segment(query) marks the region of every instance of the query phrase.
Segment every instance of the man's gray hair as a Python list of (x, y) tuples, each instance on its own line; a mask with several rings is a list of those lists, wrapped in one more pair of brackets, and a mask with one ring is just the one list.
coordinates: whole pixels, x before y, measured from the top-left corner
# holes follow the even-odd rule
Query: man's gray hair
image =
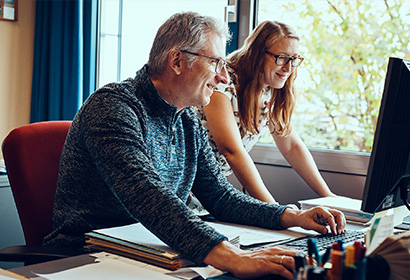
[[(164, 71), (168, 59), (168, 55), (173, 49), (184, 50), (188, 50), (192, 52), (197, 52), (205, 49), (208, 42), (209, 36), (215, 35), (226, 41), (227, 41), (231, 38), (227, 25), (215, 18), (198, 14), (193, 12), (187, 12), (183, 13), (177, 13), (170, 17), (158, 30), (149, 55), (148, 66), (149, 75), (153, 77), (160, 74)], [(188, 67), (190, 67), (197, 58), (196, 56), (187, 56)]]

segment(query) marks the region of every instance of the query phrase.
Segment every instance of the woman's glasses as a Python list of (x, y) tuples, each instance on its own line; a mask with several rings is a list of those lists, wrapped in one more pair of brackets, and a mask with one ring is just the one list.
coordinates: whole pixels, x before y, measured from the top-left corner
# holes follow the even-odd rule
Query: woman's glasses
[(264, 51), (268, 54), (274, 57), (275, 58), (275, 62), (278, 66), (282, 66), (287, 65), (291, 60), (291, 66), (293, 67), (297, 67), (301, 64), (304, 59), (304, 58), (300, 56), (294, 57), (289, 56), (285, 55), (276, 55), (268, 51)]

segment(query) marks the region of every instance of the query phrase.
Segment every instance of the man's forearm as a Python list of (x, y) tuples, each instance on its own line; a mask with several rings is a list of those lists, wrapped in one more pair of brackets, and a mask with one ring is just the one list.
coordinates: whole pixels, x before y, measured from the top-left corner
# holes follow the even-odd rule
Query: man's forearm
[(287, 228), (300, 225), (299, 224), (298, 221), (300, 210), (298, 210), (290, 208), (286, 208), (280, 217), (280, 225), (285, 228)]

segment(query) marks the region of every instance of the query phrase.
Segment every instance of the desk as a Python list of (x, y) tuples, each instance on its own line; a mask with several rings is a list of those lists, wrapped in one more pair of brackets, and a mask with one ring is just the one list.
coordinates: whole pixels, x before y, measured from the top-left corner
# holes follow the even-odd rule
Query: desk
[[(0, 249), (10, 246), (24, 244), (25, 242), (24, 236), (19, 217), (10, 185), (7, 176), (0, 173), (0, 240)], [(0, 262), (0, 268), (7, 269), (23, 265), (23, 263), (11, 262)], [(1, 169), (1, 163), (0, 165), (0, 171)]]
[[(32, 265), (11, 269), (9, 270), (14, 272), (31, 278), (37, 280), (46, 279), (38, 276), (40, 274), (47, 278), (46, 274), (58, 273), (70, 269), (79, 268), (96, 262), (96, 257), (89, 254), (85, 254), (83, 255), (77, 256), (59, 260)], [(224, 274), (219, 276), (207, 278), (209, 280), (240, 280), (236, 278), (229, 274)], [(173, 278), (169, 277), (164, 274), (160, 274), (149, 278), (140, 278), (143, 279), (153, 279), (164, 280), (164, 278), (174, 279), (176, 280), (180, 278)], [(279, 280), (284, 279), (280, 277), (270, 276), (264, 276), (253, 280)], [(97, 277), (87, 277), (83, 278), (79, 277), (75, 280), (80, 280), (84, 279), (91, 280), (95, 279), (101, 280), (106, 279), (102, 276), (93, 274)], [(141, 263), (141, 271), (144, 267), (148, 265), (135, 261), (137, 263)], [(118, 279), (122, 280), (126, 278), (121, 278), (122, 275), (118, 275)], [(161, 271), (161, 268), (155, 271)], [(133, 260), (127, 260), (133, 262)], [(135, 265), (140, 266), (139, 264)]]
[[(36, 275), (42, 275), (64, 271), (69, 269), (78, 268), (96, 263), (96, 255), (85, 254), (78, 256), (59, 260), (23, 267), (11, 269), (9, 270), (29, 277), (36, 277)], [(163, 279), (164, 277), (168, 277), (163, 274), (170, 271), (161, 268), (153, 267), (147, 264), (132, 260), (122, 257), (118, 257), (130, 264), (135, 265), (132, 270), (138, 269), (139, 266), (143, 270), (149, 266), (157, 272), (163, 273), (157, 278), (144, 278), (147, 279)], [(238, 279), (228, 274), (225, 274), (220, 276), (207, 278), (210, 280), (235, 280)], [(266, 277), (257, 278), (258, 280), (262, 280), (268, 279), (272, 280), (277, 279), (281, 279), (283, 278), (271, 276), (264, 276)], [(348, 228), (351, 229), (356, 229), (363, 228), (362, 226), (354, 225), (349, 225)], [(81, 273), (79, 277), (75, 277), (76, 280), (87, 279), (93, 279), (87, 276), (83, 278)], [(94, 279), (103, 280), (99, 276)], [(43, 278), (32, 278), (35, 279), (45, 279)], [(99, 261), (104, 261), (102, 257)], [(123, 279), (119, 274), (119, 279)], [(114, 256), (116, 255), (110, 254), (106, 254), (109, 255)], [(121, 274), (121, 270), (117, 273)], [(96, 253), (99, 254), (105, 254), (103, 253)], [(169, 278), (172, 279), (178, 279), (176, 278)], [(133, 272), (136, 274), (139, 272)], [(129, 276), (129, 272), (128, 274), (126, 276)], [(124, 279), (126, 278), (124, 275)]]
[(32, 265), (15, 268), (9, 270), (28, 277), (36, 277), (36, 274), (33, 273), (33, 271), (43, 274), (53, 273), (81, 266), (88, 264), (94, 263), (95, 258), (88, 254), (77, 256), (43, 263)]

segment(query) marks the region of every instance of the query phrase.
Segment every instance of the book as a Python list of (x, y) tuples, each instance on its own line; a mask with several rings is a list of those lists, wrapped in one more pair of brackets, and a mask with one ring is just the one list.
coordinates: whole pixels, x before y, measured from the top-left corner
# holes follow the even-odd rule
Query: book
[(409, 279), (410, 271), (410, 231), (404, 231), (404, 232), (388, 237), (381, 243), (380, 242), (379, 246), (370, 254), (382, 256), (386, 260), (390, 267), (390, 280), (404, 280)]
[(344, 213), (346, 220), (351, 222), (366, 223), (370, 221), (375, 214), (372, 213), (365, 212), (360, 210), (362, 202), (361, 200), (340, 196), (336, 197), (324, 197), (312, 199), (303, 200), (299, 201), (302, 210), (306, 210), (312, 208), (316, 206), (323, 206), (335, 209), (340, 211)]
[[(163, 242), (140, 223), (136, 223), (128, 225), (117, 227), (95, 230), (85, 234), (87, 247), (93, 249), (105, 251), (138, 260), (172, 270), (178, 269), (182, 267), (191, 266), (195, 264), (184, 257), (177, 251), (173, 249)], [(239, 242), (239, 236), (227, 236), (229, 241), (234, 244)]]
[(11, 271), (5, 270), (1, 268), (0, 269), (0, 279), (5, 279), (3, 280), (9, 279), (13, 280), (14, 279), (23, 280), (30, 279), (30, 278), (16, 273)]

